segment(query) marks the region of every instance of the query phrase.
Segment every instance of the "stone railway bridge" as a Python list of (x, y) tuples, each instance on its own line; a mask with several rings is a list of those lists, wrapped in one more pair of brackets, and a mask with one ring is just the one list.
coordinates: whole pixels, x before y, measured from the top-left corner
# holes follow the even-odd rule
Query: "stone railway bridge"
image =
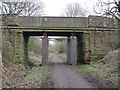
[(42, 63), (47, 64), (48, 62), (48, 36), (65, 36), (68, 38), (67, 43), (67, 63), (74, 64), (86, 63), (97, 54), (105, 53), (106, 52), (116, 46), (118, 42), (118, 24), (116, 20), (111, 18), (107, 18), (99, 16), (79, 17), (29, 17), (25, 16), (9, 15), (8, 16), (4, 15), (3, 16), (3, 26), (2, 30), (6, 30), (11, 32), (12, 33), (13, 33), (12, 39), (14, 38), (13, 42), (14, 48), (14, 58), (15, 58), (19, 59), (21, 63), (24, 62), (24, 63), (27, 61), (28, 57), (28, 50), (27, 45), (28, 47), (28, 41), (30, 36), (43, 36), (42, 41), (42, 48), (43, 46), (42, 55)]

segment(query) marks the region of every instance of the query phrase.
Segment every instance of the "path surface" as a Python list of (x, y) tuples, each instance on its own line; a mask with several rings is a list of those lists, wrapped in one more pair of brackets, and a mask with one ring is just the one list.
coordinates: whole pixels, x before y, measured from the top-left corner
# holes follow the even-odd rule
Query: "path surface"
[[(63, 62), (65, 60), (61, 60), (61, 58), (60, 58), (56, 55), (54, 55), (52, 59), (52, 62), (55, 62), (51, 64), (50, 72), (50, 76), (49, 79), (51, 80), (46, 81), (45, 83), (44, 81), (44, 86), (47, 85), (46, 82), (48, 83), (48, 81), (51, 82), (51, 84), (49, 84), (49, 85), (53, 85), (49, 87), (51, 88), (95, 88), (95, 86), (91, 83), (86, 80), (85, 79), (83, 75), (81, 75), (75, 71), (73, 67), (69, 65), (68, 65)], [(50, 86), (48, 86), (46, 86), (48, 87)]]

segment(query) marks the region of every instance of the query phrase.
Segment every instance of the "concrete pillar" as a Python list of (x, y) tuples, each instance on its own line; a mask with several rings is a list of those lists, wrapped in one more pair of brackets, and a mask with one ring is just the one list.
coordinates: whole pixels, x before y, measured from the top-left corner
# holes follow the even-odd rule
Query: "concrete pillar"
[(48, 47), (49, 43), (47, 34), (44, 34), (42, 40), (42, 64), (47, 64), (48, 62), (48, 49), (49, 51)]
[(75, 36), (71, 36), (70, 39), (70, 64), (75, 64), (73, 65), (77, 64), (77, 44), (76, 37)]
[(70, 64), (70, 37), (68, 37), (67, 42), (67, 64)]
[(68, 43), (67, 41), (68, 46), (67, 53), (67, 63), (70, 64), (77, 64), (77, 44), (76, 37), (75, 36), (72, 36), (68, 37)]

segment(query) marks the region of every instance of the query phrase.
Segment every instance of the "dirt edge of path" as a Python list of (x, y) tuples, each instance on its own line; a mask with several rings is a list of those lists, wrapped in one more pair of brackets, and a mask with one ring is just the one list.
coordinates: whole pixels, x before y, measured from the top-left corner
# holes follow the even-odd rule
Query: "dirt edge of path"
[(50, 69), (51, 67), (49, 65), (47, 70), (48, 74), (47, 77), (43, 79), (40, 87), (43, 88), (54, 88), (54, 83), (51, 77), (51, 73)]

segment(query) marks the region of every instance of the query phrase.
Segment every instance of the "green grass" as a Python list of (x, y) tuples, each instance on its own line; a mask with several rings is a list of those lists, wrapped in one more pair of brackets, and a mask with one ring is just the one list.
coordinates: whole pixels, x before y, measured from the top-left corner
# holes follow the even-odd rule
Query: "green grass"
[(92, 75), (93, 71), (91, 67), (89, 66), (91, 65), (80, 65), (79, 70), (79, 71), (89, 75)]

